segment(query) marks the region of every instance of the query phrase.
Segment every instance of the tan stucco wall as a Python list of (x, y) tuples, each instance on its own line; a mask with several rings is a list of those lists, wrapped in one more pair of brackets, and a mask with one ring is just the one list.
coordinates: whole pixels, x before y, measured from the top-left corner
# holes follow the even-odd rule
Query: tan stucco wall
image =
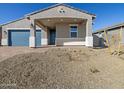
[(69, 31), (70, 24), (68, 23), (59, 23), (61, 24), (56, 24), (56, 45), (63, 45), (63, 43), (69, 41), (67, 42), (71, 41), (69, 42), (74, 41), (83, 41), (81, 42), (85, 41), (86, 33), (86, 26), (85, 25), (87, 24), (81, 23), (83, 24), (78, 24), (78, 38), (70, 38), (70, 29)]
[(86, 36), (86, 23), (81, 23), (83, 24), (78, 24), (78, 37), (81, 38), (85, 38)]
[[(68, 23), (59, 23), (61, 24), (56, 24), (56, 38), (70, 38), (70, 24)], [(78, 24), (78, 38), (85, 38), (86, 36), (86, 28), (85, 24), (81, 23), (83, 24)]]
[[(3, 39), (8, 37), (8, 35), (5, 35), (4, 31), (8, 31), (8, 29), (29, 29), (30, 31), (30, 21), (27, 19), (25, 18), (11, 23), (9, 24), (3, 25), (2, 28), (2, 37)], [(40, 29), (38, 28), (40, 27), (36, 26), (37, 29)]]
[(69, 24), (65, 24), (64, 23), (60, 24), (56, 24), (56, 38), (69, 38)]

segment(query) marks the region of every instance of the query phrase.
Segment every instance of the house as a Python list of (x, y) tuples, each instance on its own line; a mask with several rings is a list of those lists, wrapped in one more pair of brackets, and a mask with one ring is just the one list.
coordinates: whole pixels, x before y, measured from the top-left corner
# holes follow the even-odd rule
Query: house
[[(94, 38), (93, 42), (94, 46), (102, 47), (106, 46), (105, 42), (106, 44), (106, 38), (104, 32), (105, 30), (108, 40), (111, 41), (110, 39), (113, 39), (109, 37), (112, 37), (110, 36), (119, 35), (121, 32), (121, 38), (122, 36), (121, 40), (121, 44), (124, 45), (124, 23), (120, 23), (120, 24), (113, 25), (99, 30), (95, 32), (93, 32), (93, 38)], [(117, 38), (118, 40), (118, 37)]]
[(92, 27), (92, 22), (95, 18), (96, 16), (87, 12), (73, 7), (65, 4), (57, 4), (47, 8), (37, 11), (31, 13), (24, 16), (24, 17), (14, 21), (1, 25), (1, 30), (2, 34), (1, 45), (12, 46), (24, 46), (35, 47), (39, 46), (56, 45), (82, 45), (86, 46), (91, 47), (93, 46)]

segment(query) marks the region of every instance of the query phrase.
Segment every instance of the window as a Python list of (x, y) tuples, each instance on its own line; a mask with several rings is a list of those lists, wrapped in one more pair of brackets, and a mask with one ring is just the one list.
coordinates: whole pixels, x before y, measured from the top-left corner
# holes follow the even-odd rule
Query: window
[(76, 25), (72, 26), (70, 26), (70, 34), (71, 38), (77, 38), (78, 30), (78, 26)]

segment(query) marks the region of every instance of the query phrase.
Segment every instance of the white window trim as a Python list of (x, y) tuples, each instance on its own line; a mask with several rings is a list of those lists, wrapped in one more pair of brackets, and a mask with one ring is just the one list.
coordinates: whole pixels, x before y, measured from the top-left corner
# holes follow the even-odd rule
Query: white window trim
[(79, 28), (78, 24), (69, 24), (69, 36), (70, 38), (75, 38), (70, 36), (72, 35), (71, 34), (70, 27), (73, 26), (77, 26), (77, 37), (75, 37), (76, 38), (78, 38), (78, 30), (79, 32), (78, 26)]
[(78, 24), (69, 24), (69, 26), (78, 26)]

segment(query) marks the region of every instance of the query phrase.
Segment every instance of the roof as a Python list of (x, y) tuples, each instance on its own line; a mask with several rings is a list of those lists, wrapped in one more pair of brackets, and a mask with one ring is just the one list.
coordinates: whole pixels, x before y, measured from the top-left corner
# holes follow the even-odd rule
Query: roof
[(96, 17), (96, 15), (94, 14), (92, 14), (86, 11), (76, 8), (66, 4), (60, 3), (61, 4), (56, 4), (46, 8), (36, 11), (35, 11), (31, 13), (27, 14), (27, 16), (33, 15), (40, 12), (53, 8), (59, 6), (64, 6), (78, 11), (81, 12), (91, 15), (94, 17)]
[[(27, 16), (33, 15), (40, 12), (50, 9), (55, 7), (63, 5), (62, 6), (68, 7), (75, 10), (85, 13), (91, 15), (95, 18), (97, 16), (95, 14), (87, 13), (89, 12), (76, 8), (75, 8), (66, 4), (57, 4), (53, 5), (49, 7), (36, 11), (33, 12), (26, 15)], [(17, 21), (24, 19), (26, 17), (23, 17), (16, 20), (12, 21), (11, 21), (1, 25), (0, 26), (3, 26)]]
[(96, 31), (92, 33), (95, 34), (100, 33), (104, 31), (109, 31), (109, 30), (118, 28), (124, 26), (124, 22), (122, 23), (121, 23), (110, 26), (107, 27)]
[(1, 25), (0, 26), (3, 26), (14, 22), (24, 19), (24, 17), (17, 19), (13, 21), (8, 22)]

